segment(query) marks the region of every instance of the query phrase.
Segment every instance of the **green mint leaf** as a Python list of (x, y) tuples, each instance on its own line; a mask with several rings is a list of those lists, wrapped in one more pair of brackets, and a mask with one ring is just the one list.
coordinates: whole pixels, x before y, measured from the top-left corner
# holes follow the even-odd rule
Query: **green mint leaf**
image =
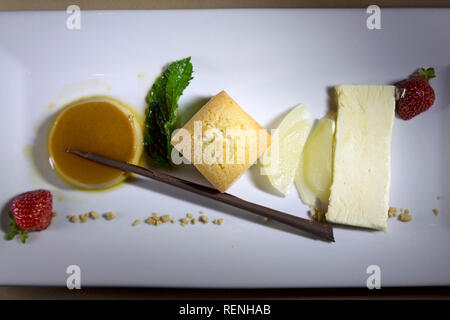
[(172, 133), (175, 129), (177, 118), (178, 102), (184, 90), (192, 79), (193, 67), (189, 57), (184, 59), (171, 63), (164, 73), (159, 77), (153, 85), (147, 97), (148, 106), (145, 123), (144, 145), (147, 153), (152, 161), (160, 165), (166, 165), (171, 163), (171, 152), (173, 147), (170, 143)]

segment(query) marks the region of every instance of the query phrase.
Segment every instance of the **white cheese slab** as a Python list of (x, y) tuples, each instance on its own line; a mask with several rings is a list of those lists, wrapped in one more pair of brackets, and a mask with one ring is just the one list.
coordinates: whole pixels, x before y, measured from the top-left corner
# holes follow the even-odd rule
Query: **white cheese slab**
[(381, 230), (386, 230), (387, 213), (389, 206), (390, 166), (390, 150), (395, 108), (395, 86), (362, 86), (345, 85), (335, 87), (338, 107), (335, 141), (335, 149), (333, 175), (329, 207), (326, 217), (328, 221), (338, 223)]

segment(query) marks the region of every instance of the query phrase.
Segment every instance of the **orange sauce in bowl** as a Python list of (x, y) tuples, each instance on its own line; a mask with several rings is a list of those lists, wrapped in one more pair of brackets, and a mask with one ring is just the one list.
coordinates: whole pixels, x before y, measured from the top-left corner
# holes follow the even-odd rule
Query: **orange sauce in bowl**
[(126, 178), (126, 174), (119, 170), (95, 163), (66, 152), (68, 148), (81, 151), (97, 153), (114, 159), (137, 164), (142, 152), (142, 134), (140, 126), (133, 112), (116, 100), (108, 97), (93, 97), (82, 99), (68, 105), (59, 113), (54, 122), (49, 135), (49, 150), (52, 164), (54, 168), (66, 181), (80, 188), (93, 189), (106, 188), (120, 182)]

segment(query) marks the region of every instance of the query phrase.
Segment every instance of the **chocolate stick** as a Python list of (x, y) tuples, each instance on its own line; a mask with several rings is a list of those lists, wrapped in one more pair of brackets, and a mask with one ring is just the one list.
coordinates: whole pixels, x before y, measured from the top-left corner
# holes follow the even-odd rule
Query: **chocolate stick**
[(316, 236), (323, 240), (334, 242), (333, 230), (331, 225), (317, 222), (292, 215), (275, 210), (253, 203), (244, 200), (226, 193), (221, 193), (215, 189), (191, 182), (159, 172), (139, 166), (116, 160), (93, 153), (84, 152), (68, 149), (65, 151), (71, 153), (83, 158), (127, 172), (131, 172), (190, 191), (204, 196), (257, 214), (282, 223)]

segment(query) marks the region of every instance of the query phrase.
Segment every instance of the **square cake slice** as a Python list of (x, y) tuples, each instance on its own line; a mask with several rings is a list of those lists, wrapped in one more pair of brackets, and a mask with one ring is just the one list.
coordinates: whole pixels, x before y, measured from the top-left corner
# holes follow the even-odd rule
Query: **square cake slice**
[(225, 192), (260, 156), (270, 144), (270, 136), (267, 131), (243, 110), (226, 92), (222, 91), (211, 99), (179, 130), (173, 136), (171, 142), (175, 149), (179, 151), (187, 160), (191, 162), (210, 183), (221, 192)]
[(333, 179), (328, 210), (326, 217), (328, 221), (338, 223), (381, 230), (386, 230), (386, 223), (389, 204), (390, 170), (390, 157), (391, 139), (395, 108), (395, 86), (363, 86), (343, 85), (335, 88), (338, 106), (337, 115), (333, 172)]

